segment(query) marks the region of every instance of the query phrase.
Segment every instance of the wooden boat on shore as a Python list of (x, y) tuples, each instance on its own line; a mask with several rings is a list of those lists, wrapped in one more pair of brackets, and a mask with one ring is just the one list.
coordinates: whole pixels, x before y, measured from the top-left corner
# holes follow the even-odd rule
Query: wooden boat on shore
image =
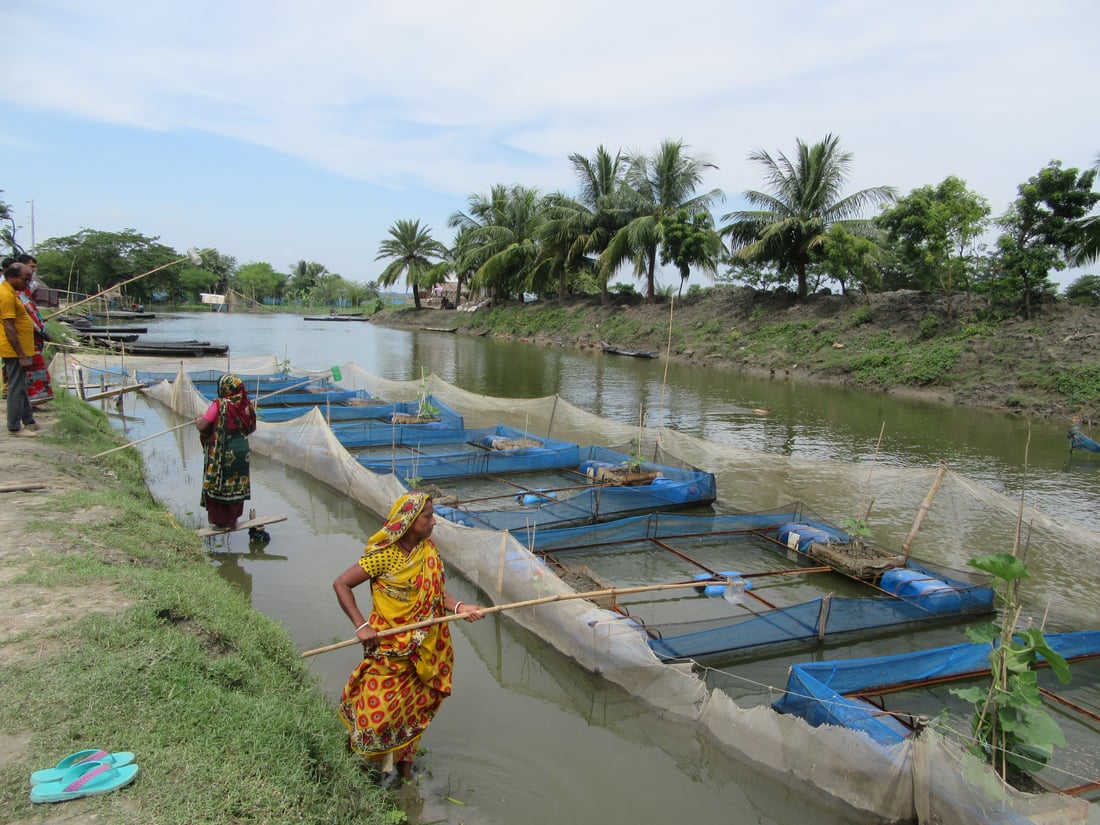
[(74, 329), (73, 334), (84, 341), (99, 345), (105, 345), (110, 342), (125, 343), (129, 344), (138, 341), (140, 335), (136, 333), (112, 332), (90, 332), (80, 329)]
[(120, 320), (147, 320), (156, 318), (156, 313), (134, 311), (116, 310), (110, 310), (106, 311), (92, 311), (87, 314), (94, 319), (106, 319), (108, 322)]
[(108, 341), (109, 346), (119, 352), (131, 355), (170, 357), (196, 357), (224, 355), (229, 351), (228, 345), (220, 344), (212, 344), (207, 341), (190, 340), (183, 341), (136, 342), (131, 343)]
[(148, 327), (138, 326), (120, 326), (116, 327), (106, 326), (90, 326), (77, 326), (74, 331), (78, 334), (132, 334), (139, 335), (148, 333)]
[(652, 359), (659, 357), (656, 353), (649, 351), (625, 348), (613, 345), (604, 341), (601, 344), (602, 351), (606, 353), (625, 356)]

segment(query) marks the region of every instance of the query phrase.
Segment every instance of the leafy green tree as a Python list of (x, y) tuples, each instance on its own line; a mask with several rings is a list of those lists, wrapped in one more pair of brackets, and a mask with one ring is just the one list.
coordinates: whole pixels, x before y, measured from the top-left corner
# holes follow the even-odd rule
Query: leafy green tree
[(1063, 270), (1067, 265), (1069, 257), (1082, 243), (1080, 221), (1100, 199), (1100, 195), (1092, 191), (1096, 169), (1080, 173), (1076, 168), (1062, 169), (1060, 161), (1052, 161), (1018, 188), (1018, 196), (1009, 209), (997, 222), (1004, 231), (997, 241), (999, 264), (998, 286), (1001, 291), (1020, 301), (1024, 318), (1030, 318), (1032, 303), (1045, 294), (1053, 294), (1055, 287), (1049, 279), (1050, 272)]
[(1067, 300), (1071, 303), (1088, 306), (1100, 306), (1100, 276), (1088, 274), (1080, 277), (1067, 286), (1065, 293)]
[(350, 306), (358, 308), (362, 307), (364, 303), (376, 300), (380, 297), (380, 284), (376, 281), (370, 281), (365, 284), (357, 282), (347, 282), (345, 296)]
[(508, 187), (499, 184), (494, 186), (489, 195), (471, 195), (468, 200), (468, 212), (454, 212), (448, 222), (451, 227), (466, 232), (466, 257), (459, 263), (462, 268), (477, 267), (470, 286), (488, 291), (495, 301), (520, 294), (535, 284), (536, 266), (540, 253), (540, 234), (547, 215), (545, 202), (536, 189), (519, 185)]
[(894, 201), (895, 194), (893, 188), (883, 186), (868, 188), (846, 196), (842, 194), (853, 158), (852, 153), (841, 151), (839, 137), (830, 134), (812, 147), (798, 138), (794, 160), (781, 153), (775, 158), (763, 149), (748, 156), (764, 169), (771, 192), (747, 191), (743, 195), (757, 209), (732, 212), (722, 216), (722, 221), (733, 221), (721, 231), (731, 242), (731, 249), (744, 260), (772, 264), (788, 278), (797, 278), (797, 295), (804, 298), (808, 293), (807, 269), (820, 252), (830, 227), (838, 223), (852, 234), (871, 234), (873, 227), (871, 221), (859, 217), (868, 206)]
[(969, 285), (969, 264), (975, 254), (977, 242), (987, 229), (991, 210), (986, 198), (967, 189), (966, 182), (955, 176), (950, 176), (938, 185), (915, 189), (878, 217), (876, 223), (885, 230), (897, 256), (900, 267), (908, 276), (904, 283), (889, 284), (894, 288), (941, 289), (949, 295), (956, 291), (956, 287)]
[[(85, 229), (74, 235), (46, 240), (39, 245), (39, 273), (46, 284), (54, 285), (68, 284), (71, 291), (91, 295), (181, 258), (180, 253), (131, 229), (115, 232), (109, 232)], [(126, 286), (128, 296), (141, 303), (148, 303), (152, 295), (157, 292), (174, 293), (179, 273), (169, 267)]]
[(197, 300), (199, 293), (216, 291), (220, 276), (216, 273), (201, 267), (187, 266), (178, 272), (175, 288), (169, 294), (174, 302), (193, 302)]
[(312, 303), (330, 307), (335, 306), (346, 300), (348, 283), (342, 276), (332, 273), (326, 273), (319, 277), (312, 293)]
[(881, 246), (868, 237), (852, 234), (839, 224), (834, 224), (827, 234), (822, 248), (821, 267), (826, 276), (840, 283), (841, 294), (847, 294), (849, 285), (857, 287), (865, 294), (878, 289), (882, 284), (881, 265), (886, 253)]
[(390, 260), (378, 279), (383, 286), (391, 286), (403, 275), (412, 291), (415, 308), (420, 309), (420, 288), (426, 285), (436, 263), (446, 255), (446, 247), (433, 237), (431, 228), (427, 226), (421, 227), (419, 220), (398, 220), (388, 230), (391, 237), (380, 242), (375, 260)]
[(286, 287), (288, 279), (286, 275), (276, 272), (271, 264), (266, 262), (253, 262), (239, 267), (230, 280), (230, 287), (239, 293), (259, 302), (263, 302), (267, 299), (281, 297)]
[(683, 288), (690, 275), (690, 267), (695, 266), (712, 275), (716, 273), (719, 260), (723, 251), (723, 244), (714, 227), (713, 219), (709, 212), (690, 213), (685, 209), (679, 209), (665, 222), (664, 241), (661, 248), (661, 265), (675, 265), (681, 277), (678, 293), (681, 297)]
[(704, 170), (718, 168), (705, 157), (686, 154), (684, 141), (665, 140), (652, 157), (641, 154), (629, 155), (624, 185), (619, 189), (623, 199), (614, 206), (623, 210), (624, 224), (615, 233), (601, 257), (601, 270), (605, 279), (611, 277), (624, 262), (632, 261), (635, 276), (646, 279), (646, 303), (656, 303), (655, 272), (659, 252), (665, 243), (665, 232), (674, 215), (682, 209), (690, 215), (707, 210), (713, 202), (724, 197), (720, 189), (713, 189), (701, 195), (694, 194), (702, 182)]
[(237, 261), (235, 257), (224, 254), (215, 249), (202, 249), (202, 269), (209, 271), (217, 276), (216, 284), (218, 291), (223, 292), (229, 287), (229, 283), (237, 268)]
[(327, 272), (327, 267), (320, 263), (307, 261), (301, 258), (291, 268), (286, 291), (294, 293), (303, 298), (309, 297), (319, 277)]

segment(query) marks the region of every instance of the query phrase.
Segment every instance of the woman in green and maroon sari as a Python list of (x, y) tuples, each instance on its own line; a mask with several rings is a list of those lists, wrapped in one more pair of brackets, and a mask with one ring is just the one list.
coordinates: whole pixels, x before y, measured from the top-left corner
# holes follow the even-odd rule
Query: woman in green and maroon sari
[(256, 415), (243, 383), (233, 374), (225, 374), (219, 381), (217, 398), (196, 422), (205, 452), (201, 505), (207, 510), (209, 523), (215, 527), (234, 529), (243, 512), (244, 502), (250, 498), (250, 452), (247, 436), (256, 430)]

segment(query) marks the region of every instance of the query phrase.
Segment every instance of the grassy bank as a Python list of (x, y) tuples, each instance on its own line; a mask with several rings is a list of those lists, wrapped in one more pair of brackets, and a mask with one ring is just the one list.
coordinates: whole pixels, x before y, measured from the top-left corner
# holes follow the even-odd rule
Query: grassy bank
[(11, 439), (0, 462), (6, 481), (47, 486), (44, 492), (5, 492), (0, 559), (0, 650), (0, 804), (10, 820), (33, 822), (58, 817), (58, 807), (29, 803), (29, 774), (75, 751), (91, 747), (134, 751), (142, 770), (134, 785), (107, 795), (63, 803), (66, 821), (129, 823), (393, 823), (403, 818), (383, 791), (371, 785), (345, 748), (346, 735), (329, 701), (321, 695), (284, 628), (254, 611), (231, 585), (221, 580), (205, 558), (201, 541), (149, 495), (136, 449), (93, 460), (89, 457), (120, 442), (102, 414), (70, 396), (61, 395), (44, 418), (46, 433), (38, 439)]
[(860, 296), (812, 296), (806, 300), (726, 286), (696, 291), (679, 299), (648, 305), (625, 299), (608, 307), (591, 298), (493, 306), (471, 312), (402, 308), (387, 309), (371, 318), (378, 324), (410, 328), (453, 327), (461, 334), (490, 335), (546, 344), (599, 347), (601, 341), (633, 349), (650, 350), (686, 363), (844, 385), (865, 390), (919, 395), (948, 403), (1046, 417), (1100, 419), (1100, 309), (1060, 301), (1041, 304), (1031, 319), (1023, 319), (1009, 308), (994, 309), (955, 295), (953, 299), (909, 290)]

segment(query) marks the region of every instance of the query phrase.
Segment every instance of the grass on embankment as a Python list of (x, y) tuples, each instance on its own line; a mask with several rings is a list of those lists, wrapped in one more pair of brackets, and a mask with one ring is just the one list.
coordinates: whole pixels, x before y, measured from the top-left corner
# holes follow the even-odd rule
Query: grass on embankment
[[(49, 435), (34, 441), (36, 453), (67, 481), (68, 493), (44, 494), (24, 528), (27, 546), (37, 547), (32, 559), (13, 559), (22, 572), (5, 582), (48, 603), (61, 590), (62, 606), (50, 621), (7, 640), (0, 668), (0, 728), (6, 736), (24, 737), (28, 744), (0, 771), (0, 806), (13, 820), (34, 821), (60, 813), (52, 806), (29, 803), (29, 774), (71, 752), (92, 747), (134, 751), (142, 770), (134, 784), (114, 793), (66, 803), (66, 814), (86, 813), (111, 823), (391, 823), (403, 820), (383, 791), (369, 783), (345, 748), (346, 734), (330, 703), (321, 695), (286, 631), (276, 622), (253, 611), (232, 586), (219, 578), (203, 554), (201, 540), (183, 528), (147, 492), (137, 451), (128, 449), (93, 461), (89, 457), (119, 443), (102, 414), (64, 393), (54, 402)], [(101, 603), (112, 594), (120, 609)]]

